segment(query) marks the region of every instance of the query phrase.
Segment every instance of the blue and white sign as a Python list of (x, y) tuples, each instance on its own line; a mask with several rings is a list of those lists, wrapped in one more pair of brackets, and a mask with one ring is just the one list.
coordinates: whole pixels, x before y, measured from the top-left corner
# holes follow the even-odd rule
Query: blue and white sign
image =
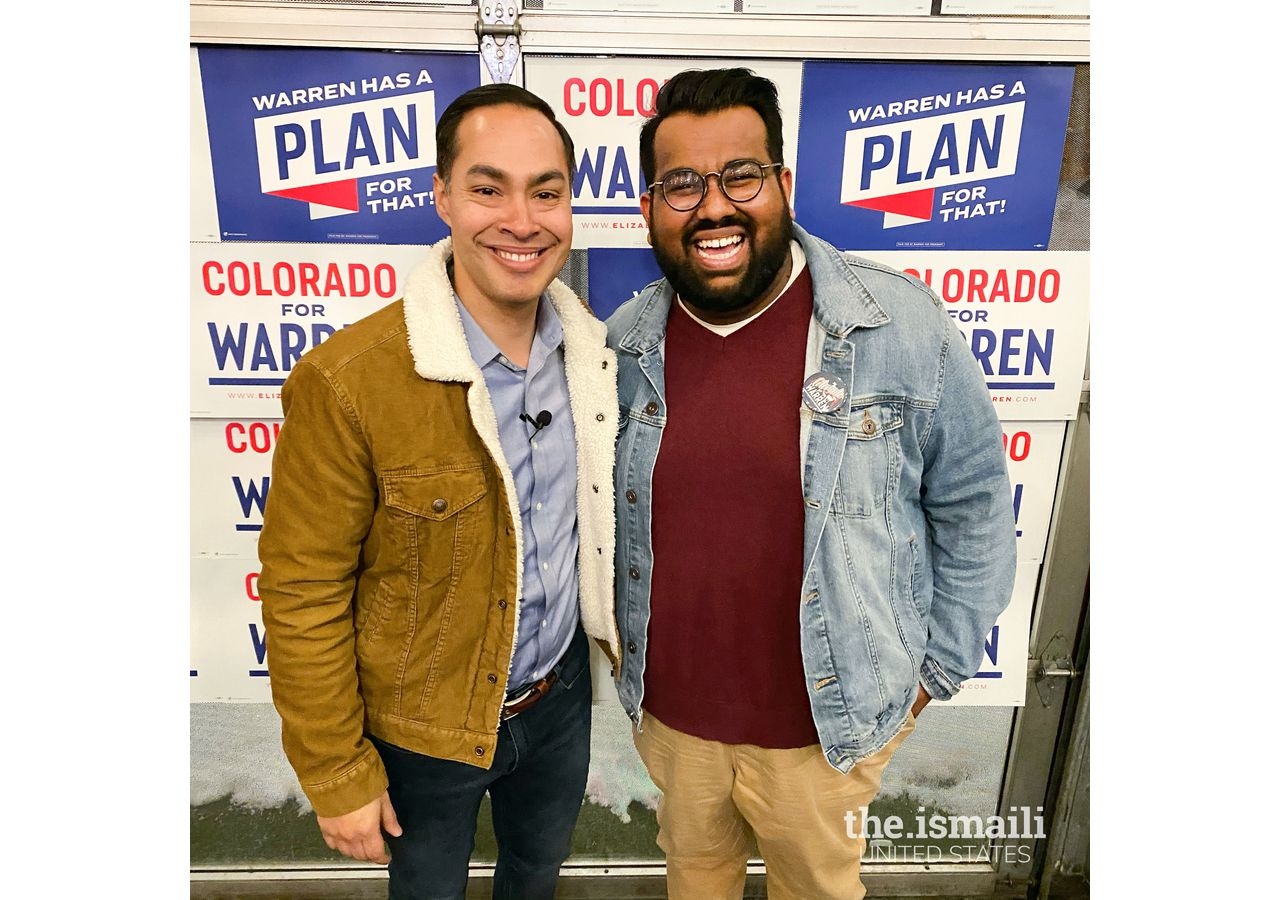
[(191, 554), (193, 559), (235, 557), (256, 560), (258, 539), (269, 489), (272, 457), (282, 423), (281, 419), (234, 418), (230, 419), (192, 419), (190, 425)]
[(652, 251), (648, 249), (632, 249), (592, 248), (587, 251), (588, 267), (588, 290), (587, 299), (591, 308), (600, 319), (605, 320), (625, 302), (635, 296), (649, 283), (663, 277)]
[(271, 698), (265, 639), (257, 581), (260, 566), (256, 557), (250, 558), (192, 558), (191, 566), (190, 702), (269, 702)]
[(219, 231), (207, 123), (205, 119), (203, 95), (197, 48), (191, 48), (189, 52), (189, 143), (190, 155), (188, 172), (189, 181), (190, 241), (219, 241)]
[(1046, 250), (1055, 206), (1075, 67), (1067, 65), (988, 65), (806, 61), (804, 66), (794, 205), (797, 219), (804, 227), (843, 249), (991, 249)]
[(281, 388), (297, 360), (338, 330), (401, 298), (408, 274), (422, 260), (427, 248), (415, 245), (354, 246), (317, 243), (297, 244), (191, 243), (191, 271), (191, 415), (197, 417), (276, 417), (281, 415)]
[(859, 254), (920, 279), (938, 295), (981, 367), (1001, 420), (1068, 420), (1076, 418), (1083, 386), (1089, 336), (1089, 253), (1056, 251), (1036, 252), (944, 252), (872, 251)]
[(1019, 560), (1010, 604), (999, 617), (985, 640), (982, 662), (975, 676), (961, 683), (959, 692), (945, 704), (951, 706), (1025, 706), (1031, 617), (1040, 571), (1040, 565)]
[(640, 212), (639, 199), (646, 189), (639, 158), (639, 134), (645, 120), (655, 114), (657, 93), (669, 78), (684, 70), (744, 66), (773, 81), (779, 92), (785, 159), (789, 167), (793, 165), (799, 120), (801, 62), (788, 60), (746, 60), (659, 58), (572, 58), (525, 56), (525, 86), (548, 102), (575, 141), (576, 167), (573, 190), (574, 247), (578, 249), (604, 247), (645, 249), (647, 228)]
[(200, 47), (199, 65), (221, 240), (431, 244), (448, 232), (435, 210), (431, 178), (436, 166), (435, 126), (440, 113), (460, 94), (479, 84), (479, 54), (280, 48)]
[(1041, 563), (1046, 547), (1066, 429), (1066, 422), (1034, 422), (1002, 422), (1002, 436), (1012, 493), (1016, 533), (1018, 563)]

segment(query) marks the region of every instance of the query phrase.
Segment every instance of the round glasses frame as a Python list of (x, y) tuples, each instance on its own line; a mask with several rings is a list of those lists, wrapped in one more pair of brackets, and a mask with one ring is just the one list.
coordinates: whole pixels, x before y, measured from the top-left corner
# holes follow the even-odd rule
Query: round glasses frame
[[(707, 180), (712, 176), (716, 176), (721, 191), (728, 200), (735, 203), (745, 203), (755, 199), (763, 188), (766, 173), (771, 169), (783, 167), (783, 163), (775, 163), (763, 164), (751, 159), (743, 159), (730, 161), (718, 172), (699, 173), (692, 168), (679, 168), (666, 173), (663, 179), (650, 184), (648, 190), (652, 193), (661, 186), (661, 195), (669, 207), (678, 212), (686, 212), (697, 208), (705, 198), (708, 184)], [(673, 200), (667, 191), (667, 182), (678, 176), (690, 175), (698, 179), (701, 189), (694, 200), (689, 197), (680, 198), (679, 202)], [(723, 176), (724, 172), (750, 175), (755, 181), (755, 187), (750, 193), (742, 196), (734, 196), (740, 192), (731, 186), (727, 186)]]

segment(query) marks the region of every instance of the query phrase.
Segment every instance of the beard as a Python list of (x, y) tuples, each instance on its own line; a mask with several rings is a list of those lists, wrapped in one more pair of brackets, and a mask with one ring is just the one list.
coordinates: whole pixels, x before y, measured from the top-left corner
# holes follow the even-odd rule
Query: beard
[[(791, 221), (790, 209), (784, 208), (763, 240), (760, 236), (761, 230), (753, 219), (739, 214), (714, 222), (698, 221), (688, 227), (681, 238), (683, 254), (678, 255), (667, 250), (659, 234), (653, 233), (653, 250), (659, 267), (678, 295), (686, 304), (701, 311), (717, 314), (729, 313), (749, 306), (757, 301), (768, 289), (790, 255)], [(750, 253), (746, 269), (736, 283), (716, 287), (710, 284), (693, 262), (694, 244), (701, 232), (728, 226), (742, 227), (749, 241)]]

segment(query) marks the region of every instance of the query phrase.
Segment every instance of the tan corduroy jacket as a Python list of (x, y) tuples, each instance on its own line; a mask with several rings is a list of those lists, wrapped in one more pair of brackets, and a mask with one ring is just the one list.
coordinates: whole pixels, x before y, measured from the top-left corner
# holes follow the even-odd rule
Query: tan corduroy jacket
[[(522, 589), (522, 535), (513, 476), (501, 452), (495, 415), (482, 374), (470, 355), (446, 270), (452, 243), (446, 239), (433, 246), (407, 282), (404, 298), (338, 332), (299, 359), (283, 389), (284, 421), (275, 452), (259, 550), (262, 565), (259, 583), (273, 699), (281, 717), (284, 750), (317, 814), (333, 817), (353, 810), (378, 797), (387, 788), (386, 770), (365, 732), (418, 753), (489, 767), (515, 644)], [(605, 327), (564, 284), (555, 280), (546, 291), (563, 325), (566, 373), (576, 434), (580, 605), (582, 626), (617, 659), (618, 643), (613, 607), (614, 512), (612, 486), (618, 415), (615, 354), (605, 347)]]

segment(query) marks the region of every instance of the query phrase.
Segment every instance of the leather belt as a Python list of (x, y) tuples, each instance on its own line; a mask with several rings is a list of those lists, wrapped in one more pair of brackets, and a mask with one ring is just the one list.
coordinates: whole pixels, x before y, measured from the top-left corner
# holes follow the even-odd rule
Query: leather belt
[(533, 684), (517, 696), (504, 702), (500, 716), (501, 720), (507, 720), (529, 709), (547, 694), (559, 678), (554, 668), (548, 675)]

